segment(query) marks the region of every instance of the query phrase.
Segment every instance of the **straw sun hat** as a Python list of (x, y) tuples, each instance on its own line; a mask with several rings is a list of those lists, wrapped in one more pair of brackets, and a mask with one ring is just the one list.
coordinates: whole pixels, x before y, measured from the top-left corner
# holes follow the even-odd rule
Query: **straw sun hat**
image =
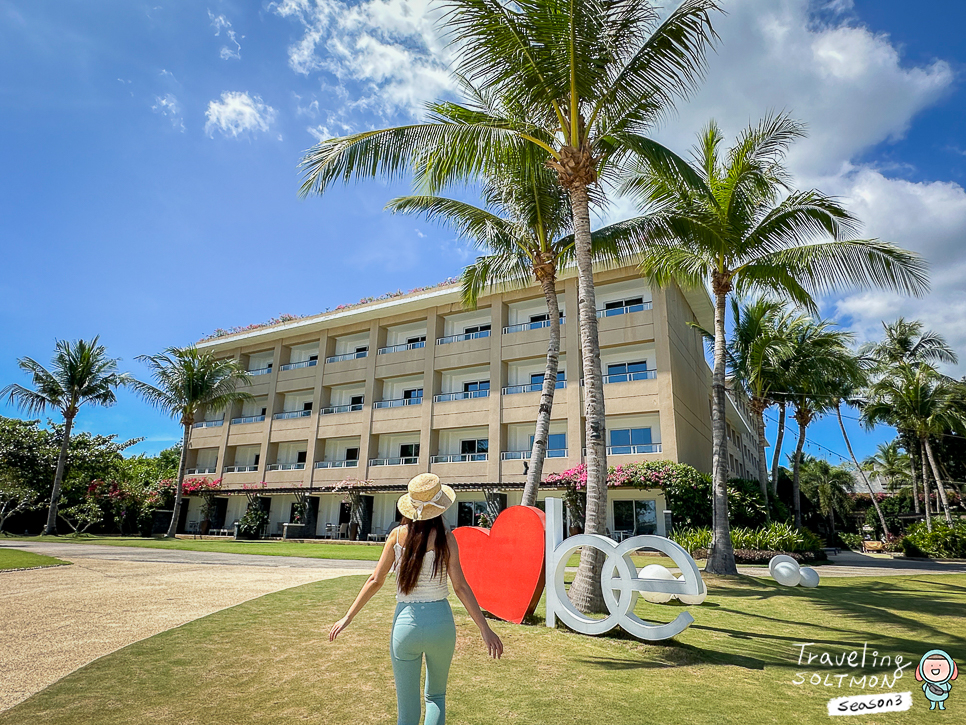
[(412, 478), (408, 485), (408, 493), (400, 497), (396, 505), (402, 515), (414, 521), (423, 521), (431, 519), (440, 515), (450, 507), (455, 502), (455, 492), (451, 487), (441, 484), (438, 476), (428, 473), (424, 473)]

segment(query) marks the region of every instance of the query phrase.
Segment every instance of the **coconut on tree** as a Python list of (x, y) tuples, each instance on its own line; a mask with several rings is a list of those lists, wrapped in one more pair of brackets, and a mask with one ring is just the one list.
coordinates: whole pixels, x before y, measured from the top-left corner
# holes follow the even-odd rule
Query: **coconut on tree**
[(31, 358), (23, 357), (18, 360), (18, 366), (32, 378), (33, 389), (14, 383), (0, 390), (0, 397), (6, 397), (10, 402), (29, 414), (43, 414), (48, 408), (58, 410), (63, 417), (64, 425), (60, 451), (55, 472), (46, 524), (43, 533), (56, 536), (58, 509), (73, 424), (82, 406), (89, 404), (108, 407), (116, 403), (116, 390), (132, 382), (127, 374), (118, 372), (118, 359), (108, 357), (106, 347), (100, 344), (97, 336), (89, 341), (82, 340), (72, 341), (58, 340), (55, 345), (55, 352), (49, 369)]
[[(454, 66), (463, 86), (460, 101), (430, 104), (428, 122), (360, 133), (321, 142), (304, 155), (302, 195), (323, 194), (333, 183), (368, 177), (396, 177), (414, 172), (421, 187), (434, 195), (454, 183), (473, 181), (507, 163), (546, 164), (556, 172), (558, 183), (570, 199), (579, 290), (579, 310), (585, 402), (588, 480), (585, 532), (604, 534), (606, 522), (606, 446), (603, 387), (599, 355), (590, 222), (591, 202), (605, 202), (605, 191), (617, 181), (631, 160), (645, 161), (671, 174), (693, 175), (683, 160), (647, 136), (680, 99), (693, 90), (701, 78), (707, 49), (716, 39), (710, 15), (719, 8), (713, 0), (686, 0), (666, 16), (648, 0), (544, 0), (539, 3), (510, 4), (474, 0), (444, 0), (442, 19), (454, 49)], [(569, 597), (582, 612), (605, 611), (600, 582), (604, 554), (590, 547), (584, 549)]]
[(250, 394), (238, 389), (250, 383), (250, 376), (234, 359), (216, 358), (211, 351), (201, 351), (192, 346), (182, 348), (172, 347), (159, 354), (139, 356), (137, 359), (149, 368), (154, 379), (154, 384), (136, 380), (131, 382), (131, 387), (147, 402), (178, 420), (182, 427), (183, 433), (176, 485), (174, 507), (166, 537), (175, 538), (182, 503), (184, 482), (191, 428), (202, 412), (226, 410), (236, 403), (253, 399)]
[(706, 568), (712, 574), (737, 574), (728, 521), (727, 486), (727, 442), (725, 413), (727, 336), (724, 324), (729, 294), (772, 294), (810, 310), (816, 309), (814, 295), (845, 288), (881, 288), (917, 295), (927, 292), (926, 264), (918, 255), (877, 239), (853, 239), (859, 223), (837, 200), (816, 190), (795, 191), (783, 162), (790, 144), (806, 135), (804, 127), (784, 114), (769, 116), (741, 132), (730, 149), (723, 149), (724, 137), (713, 121), (699, 136), (687, 174), (667, 164), (646, 164), (628, 176), (622, 191), (636, 196), (642, 206), (642, 216), (610, 226), (596, 234), (632, 236), (641, 252), (641, 273), (659, 287), (674, 283), (690, 288), (710, 286), (715, 305), (712, 392), (713, 474), (713, 541)]

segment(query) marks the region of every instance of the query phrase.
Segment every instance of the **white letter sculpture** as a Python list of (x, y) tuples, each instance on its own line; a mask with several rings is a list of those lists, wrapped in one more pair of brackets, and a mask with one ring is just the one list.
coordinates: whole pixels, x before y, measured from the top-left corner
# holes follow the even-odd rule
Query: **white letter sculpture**
[[(671, 638), (683, 631), (695, 620), (688, 612), (682, 612), (671, 622), (664, 624), (647, 623), (632, 613), (642, 590), (678, 595), (699, 595), (705, 588), (697, 565), (687, 551), (671, 540), (661, 536), (645, 535), (629, 538), (620, 544), (602, 535), (583, 534), (563, 540), (562, 499), (546, 498), (546, 625), (553, 628), (558, 619), (577, 632), (590, 635), (602, 634), (619, 625), (627, 632), (641, 639), (655, 641)], [(565, 569), (570, 556), (581, 547), (592, 547), (604, 552), (606, 556), (601, 575), (602, 591), (609, 615), (601, 620), (588, 617), (575, 608), (566, 592), (564, 579)], [(630, 553), (641, 548), (656, 550), (669, 556), (681, 570), (682, 578), (671, 580), (640, 578)]]

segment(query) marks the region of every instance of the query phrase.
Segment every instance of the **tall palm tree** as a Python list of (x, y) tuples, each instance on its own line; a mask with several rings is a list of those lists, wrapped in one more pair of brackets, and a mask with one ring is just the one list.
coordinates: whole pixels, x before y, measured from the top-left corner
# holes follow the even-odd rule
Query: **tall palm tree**
[[(604, 405), (596, 317), (590, 221), (591, 191), (612, 185), (632, 157), (690, 177), (693, 173), (678, 157), (646, 136), (679, 99), (693, 91), (701, 77), (707, 48), (716, 39), (710, 14), (718, 9), (714, 0), (686, 0), (664, 18), (650, 0), (549, 0), (509, 3), (498, 0), (444, 0), (443, 22), (455, 50), (455, 70), (462, 83), (462, 102), (430, 103), (428, 122), (324, 140), (304, 155), (302, 195), (321, 194), (335, 182), (374, 176), (393, 177), (413, 171), (424, 188), (434, 194), (453, 183), (472, 180), (506, 162), (550, 165), (571, 202), (580, 300), (579, 305), (585, 404), (588, 481), (585, 531), (603, 535), (606, 521), (606, 458)], [(582, 612), (605, 611), (600, 579), (604, 556), (597, 549), (585, 547), (569, 597)]]
[(862, 354), (878, 361), (885, 368), (903, 363), (915, 366), (921, 363), (958, 363), (958, 357), (942, 335), (931, 330), (924, 330), (923, 322), (916, 320), (909, 321), (901, 317), (893, 323), (883, 323), (884, 335), (882, 340), (864, 345), (861, 350)]
[(849, 348), (853, 338), (851, 334), (835, 328), (834, 324), (827, 320), (812, 320), (799, 328), (791, 357), (790, 394), (795, 406), (794, 419), (798, 425), (799, 431), (795, 452), (792, 457), (793, 471), (793, 503), (795, 526), (801, 528), (800, 484), (804, 445), (808, 426), (817, 418), (835, 408), (845, 381), (860, 379), (861, 365)]
[(768, 511), (768, 473), (765, 455), (765, 431), (764, 412), (772, 404), (776, 393), (784, 390), (782, 364), (792, 352), (792, 330), (800, 318), (793, 315), (782, 302), (762, 298), (743, 304), (732, 296), (733, 331), (728, 347), (729, 366), (733, 382), (747, 394), (757, 429), (759, 470), (758, 476), (765, 505)]
[[(834, 540), (836, 534), (835, 525), (835, 516), (836, 512), (844, 520), (846, 515), (855, 507), (850, 496), (853, 482), (852, 474), (845, 468), (832, 465), (826, 460), (805, 455), (801, 462), (801, 480), (802, 490), (806, 496), (829, 522), (830, 536)], [(831, 546), (834, 541), (828, 541)]]
[[(910, 483), (909, 469), (910, 465), (909, 455), (900, 451), (900, 445), (898, 440), (894, 440), (887, 443), (880, 443), (877, 447), (876, 453), (866, 458), (863, 462), (863, 468), (886, 482), (886, 487), (893, 492), (903, 491)], [(916, 502), (916, 513), (918, 513), (918, 501), (915, 490), (913, 490), (913, 497)], [(912, 480), (912, 484), (914, 487), (916, 481)]]
[(899, 363), (891, 374), (875, 383), (870, 390), (870, 401), (863, 411), (863, 419), (870, 428), (877, 423), (885, 423), (911, 432), (918, 438), (921, 450), (927, 525), (931, 525), (929, 506), (927, 461), (934, 479), (947, 523), (953, 523), (941, 476), (930, 441), (931, 436), (944, 434), (948, 430), (966, 433), (966, 412), (961, 384), (937, 371), (925, 362), (916, 366), (906, 363)]
[[(466, 268), (461, 278), (463, 303), (473, 309), (486, 289), (496, 287), (525, 287), (534, 279), (542, 289), (547, 305), (550, 331), (545, 372), (522, 505), (535, 505), (547, 450), (551, 415), (558, 375), (560, 344), (560, 315), (556, 286), (559, 273), (574, 264), (574, 243), (569, 198), (546, 165), (529, 168), (518, 164), (502, 166), (497, 173), (486, 175), (482, 189), (484, 209), (462, 201), (431, 195), (407, 196), (391, 200), (386, 207), (395, 212), (420, 213), (429, 219), (442, 221), (487, 253)], [(623, 253), (619, 243), (607, 245), (595, 243), (592, 253), (596, 261), (618, 263)]]
[(151, 370), (155, 385), (140, 381), (131, 381), (132, 388), (149, 403), (178, 419), (183, 429), (183, 435), (173, 513), (166, 536), (173, 539), (176, 535), (183, 495), (183, 487), (191, 428), (202, 410), (225, 410), (235, 403), (251, 400), (253, 396), (237, 388), (250, 384), (250, 376), (234, 359), (218, 359), (209, 351), (200, 351), (193, 346), (181, 348), (172, 347), (157, 355), (143, 355), (136, 358)]
[(99, 343), (99, 335), (90, 340), (57, 341), (50, 369), (28, 357), (19, 358), (18, 366), (32, 377), (33, 389), (12, 383), (0, 391), (0, 397), (5, 397), (12, 403), (29, 414), (41, 414), (49, 407), (59, 410), (64, 420), (64, 428), (44, 534), (56, 536), (58, 507), (72, 428), (80, 408), (87, 403), (107, 407), (116, 403), (116, 389), (132, 382), (127, 374), (119, 373), (117, 367), (118, 359), (108, 358), (106, 347)]
[(722, 150), (723, 137), (714, 121), (701, 133), (692, 154), (690, 176), (666, 165), (648, 164), (631, 174), (623, 189), (639, 197), (645, 215), (598, 231), (599, 235), (618, 234), (637, 238), (642, 253), (641, 273), (659, 286), (675, 282), (688, 288), (701, 288), (709, 282), (715, 302), (712, 402), (714, 527), (707, 571), (719, 574), (737, 574), (727, 515), (727, 444), (725, 410), (726, 339), (725, 322), (727, 299), (731, 292), (777, 294), (811, 310), (815, 308), (814, 294), (849, 287), (880, 287), (916, 295), (927, 291), (925, 263), (915, 254), (878, 240), (850, 239), (859, 222), (834, 199), (817, 191), (790, 191), (790, 180), (782, 162), (790, 144), (804, 135), (804, 127), (785, 115), (772, 115), (743, 131), (729, 150)]

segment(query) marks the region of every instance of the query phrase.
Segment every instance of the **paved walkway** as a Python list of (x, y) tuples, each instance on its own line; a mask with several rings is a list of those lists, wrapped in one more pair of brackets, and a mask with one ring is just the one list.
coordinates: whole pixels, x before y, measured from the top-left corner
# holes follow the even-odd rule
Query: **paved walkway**
[[(830, 564), (816, 567), (821, 576), (838, 577), (862, 577), (895, 576), (899, 575), (912, 576), (936, 574), (966, 574), (966, 562), (947, 562), (931, 560), (912, 560), (892, 557), (888, 555), (872, 555), (849, 551), (843, 551), (836, 555), (829, 555)], [(761, 576), (762, 570), (755, 567), (739, 567), (740, 573)], [(764, 575), (768, 576), (766, 568)]]
[(244, 555), (46, 542), (0, 542), (0, 547), (16, 548), (63, 559), (74, 565), (23, 571), (0, 572), (0, 711), (7, 709), (83, 665), (124, 646), (211, 613), (269, 593), (311, 582), (340, 576), (371, 573), (373, 562)]

